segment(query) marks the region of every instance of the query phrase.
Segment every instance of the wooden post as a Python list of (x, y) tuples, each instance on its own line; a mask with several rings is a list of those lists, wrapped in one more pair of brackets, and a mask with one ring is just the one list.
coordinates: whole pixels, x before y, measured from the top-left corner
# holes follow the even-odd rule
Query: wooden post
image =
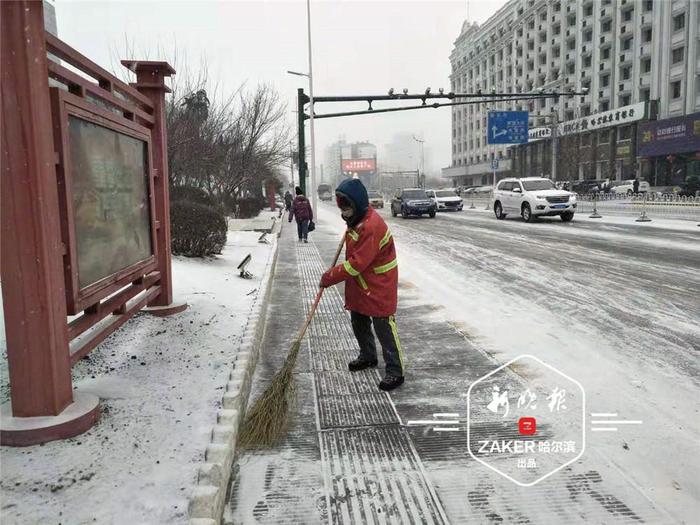
[(42, 2), (27, 1), (0, 2), (1, 73), (0, 86), (1, 112), (2, 172), (0, 180), (1, 246), (0, 266), (11, 394), (11, 412), (3, 407), (0, 423), (0, 443), (4, 445), (28, 445), (76, 435), (92, 426), (100, 414), (96, 396), (76, 396), (77, 403), (73, 402), (63, 267), (63, 246), (61, 237), (55, 154), (52, 131), (52, 119), (47, 78), (47, 65)]
[(165, 94), (171, 91), (165, 84), (165, 78), (175, 74), (175, 70), (166, 62), (122, 60), (121, 63), (136, 74), (138, 80), (133, 85), (153, 102), (155, 121), (152, 138), (152, 156), (156, 177), (154, 182), (157, 229), (156, 235), (157, 243), (156, 250), (158, 261), (158, 270), (161, 276), (160, 284), (161, 292), (148, 306), (157, 308), (152, 313), (167, 315), (179, 312), (187, 308), (186, 304), (173, 304), (171, 256), (171, 236), (169, 206), (169, 180), (166, 117)]
[(3, 166), (1, 183), (2, 245), (2, 288), (13, 415), (23, 417), (57, 415), (72, 401), (72, 394), (63, 270), (63, 256), (51, 114), (47, 73), (42, 4), (38, 2), (22, 1), (18, 2), (1, 2), (2, 66), (2, 126)]

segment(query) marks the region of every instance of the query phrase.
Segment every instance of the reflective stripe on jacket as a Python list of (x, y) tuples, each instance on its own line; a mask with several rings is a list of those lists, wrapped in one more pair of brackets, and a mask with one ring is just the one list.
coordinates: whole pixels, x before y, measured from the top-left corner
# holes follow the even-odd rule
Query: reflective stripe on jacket
[(354, 228), (349, 228), (346, 232), (346, 261), (334, 267), (329, 273), (332, 285), (345, 281), (345, 307), (349, 310), (373, 317), (387, 317), (395, 314), (397, 306), (398, 266), (393, 238), (386, 222), (370, 207), (362, 222)]

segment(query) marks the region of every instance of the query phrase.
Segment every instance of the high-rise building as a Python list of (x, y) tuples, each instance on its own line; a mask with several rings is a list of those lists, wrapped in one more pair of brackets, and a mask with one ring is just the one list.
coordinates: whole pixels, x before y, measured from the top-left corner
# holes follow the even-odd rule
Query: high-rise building
[(328, 183), (338, 185), (344, 178), (356, 176), (361, 179), (369, 187), (374, 185), (376, 176), (377, 148), (373, 143), (365, 142), (348, 143), (344, 138), (339, 138), (339, 140), (326, 147), (324, 154), (324, 169), (325, 177)]
[[(492, 184), (494, 177), (538, 175), (552, 176), (553, 168), (559, 180), (611, 178), (617, 180), (640, 176), (655, 184), (675, 184), (689, 174), (700, 172), (700, 131), (700, 83), (699, 26), (700, 1), (688, 0), (511, 0), (481, 26), (465, 22), (451, 54), (451, 90), (458, 94), (490, 91), (527, 93), (539, 90), (589, 92), (584, 96), (502, 102), (457, 106), (452, 109), (452, 166), (443, 169), (443, 176), (452, 177), (456, 185)], [(530, 142), (525, 146), (491, 146), (486, 143), (487, 109), (530, 111)], [(675, 131), (678, 138), (659, 145), (658, 131), (663, 138), (666, 127)], [(552, 130), (558, 150), (552, 163)]]

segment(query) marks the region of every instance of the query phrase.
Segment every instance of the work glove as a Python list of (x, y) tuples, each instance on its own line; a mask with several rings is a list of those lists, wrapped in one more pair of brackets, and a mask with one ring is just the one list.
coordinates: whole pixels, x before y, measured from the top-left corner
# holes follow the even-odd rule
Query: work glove
[(326, 288), (332, 285), (331, 275), (330, 270), (324, 273), (321, 279), (320, 283), (320, 287), (322, 288)]

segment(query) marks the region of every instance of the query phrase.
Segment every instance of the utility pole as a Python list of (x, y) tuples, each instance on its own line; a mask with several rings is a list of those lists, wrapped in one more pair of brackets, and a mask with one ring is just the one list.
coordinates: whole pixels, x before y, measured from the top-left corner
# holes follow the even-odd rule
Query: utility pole
[(420, 168), (419, 173), (417, 178), (419, 187), (424, 187), (424, 180), (425, 176), (424, 169), (424, 139), (419, 139), (413, 135), (413, 139), (420, 145)]
[(308, 45), (308, 63), (309, 95), (309, 101), (310, 105), (309, 109), (310, 123), (311, 157), (311, 193), (314, 216), (317, 216), (317, 206), (318, 196), (316, 192), (317, 184), (316, 185), (315, 160), (315, 140), (314, 117), (313, 75), (312, 68), (312, 54), (311, 23), (310, 0), (307, 0), (307, 23)]

